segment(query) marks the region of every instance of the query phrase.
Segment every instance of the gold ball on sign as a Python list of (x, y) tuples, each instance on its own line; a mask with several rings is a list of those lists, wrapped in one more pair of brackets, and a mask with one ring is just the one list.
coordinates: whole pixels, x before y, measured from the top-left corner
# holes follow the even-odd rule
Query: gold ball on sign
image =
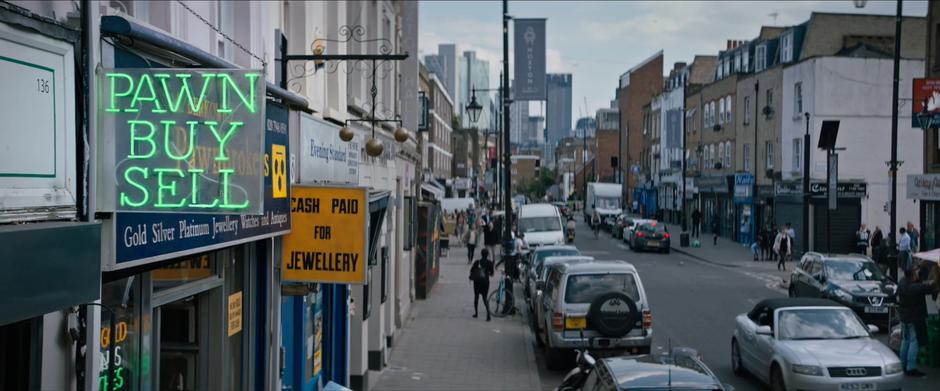
[(366, 144), (366, 151), (368, 155), (372, 157), (376, 157), (382, 154), (384, 147), (382, 143), (378, 140), (372, 137)]
[(406, 129), (402, 127), (398, 127), (395, 131), (393, 135), (395, 140), (400, 143), (407, 141), (409, 138), (409, 133)]
[(344, 126), (340, 131), (339, 133), (340, 139), (346, 142), (347, 142), (351, 141), (354, 137), (354, 132), (350, 129), (349, 128)]

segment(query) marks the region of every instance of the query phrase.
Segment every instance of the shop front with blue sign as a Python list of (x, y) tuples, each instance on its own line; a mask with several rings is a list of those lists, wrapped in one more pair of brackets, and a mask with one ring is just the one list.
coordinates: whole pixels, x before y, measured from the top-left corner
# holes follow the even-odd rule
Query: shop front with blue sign
[(734, 176), (733, 199), (735, 207), (735, 214), (736, 240), (740, 243), (750, 245), (753, 241), (754, 236), (753, 233), (757, 231), (754, 222), (753, 200), (754, 176), (749, 173), (736, 173)]

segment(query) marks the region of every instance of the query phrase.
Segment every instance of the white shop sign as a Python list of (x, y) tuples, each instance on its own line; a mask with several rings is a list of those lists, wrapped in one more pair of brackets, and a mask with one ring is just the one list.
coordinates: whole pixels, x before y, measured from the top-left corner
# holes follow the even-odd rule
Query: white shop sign
[(1, 212), (13, 210), (23, 211), (36, 208), (71, 207), (73, 215), (76, 202), (75, 191), (75, 129), (74, 50), (71, 44), (36, 34), (15, 30), (0, 22), (0, 118), (0, 211), (0, 221), (15, 219), (18, 212)]
[(921, 175), (907, 175), (907, 189), (906, 194), (908, 199), (929, 200), (940, 200), (940, 174), (925, 174)]
[(357, 135), (349, 142), (342, 141), (339, 136), (340, 127), (303, 113), (300, 117), (301, 139), (299, 154), (300, 166), (300, 183), (358, 184), (359, 178), (359, 169), (361, 136)]

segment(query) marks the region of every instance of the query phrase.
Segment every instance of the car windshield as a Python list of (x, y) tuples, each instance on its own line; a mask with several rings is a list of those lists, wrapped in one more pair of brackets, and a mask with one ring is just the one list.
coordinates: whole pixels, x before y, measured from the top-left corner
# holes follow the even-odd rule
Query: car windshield
[(869, 335), (867, 329), (859, 320), (852, 310), (845, 308), (814, 308), (812, 309), (801, 309), (785, 310), (780, 312), (777, 324), (781, 341), (782, 340), (846, 339), (865, 337)]
[(620, 203), (620, 199), (615, 197), (599, 197), (595, 199), (595, 208), (610, 209), (614, 209), (619, 208)]
[(859, 260), (843, 259), (832, 259), (825, 262), (826, 273), (830, 279), (837, 280), (860, 281), (880, 281), (884, 279), (884, 276), (879, 268), (872, 262)]
[(640, 230), (646, 233), (656, 233), (661, 234), (666, 232), (664, 226), (660, 224), (652, 225), (654, 224), (645, 224), (641, 226)]
[(557, 231), (561, 230), (559, 218), (551, 216), (547, 216), (543, 217), (531, 217), (521, 218), (519, 221), (519, 227), (521, 231), (525, 233), (536, 232)]
[(635, 278), (633, 274), (625, 273), (609, 273), (605, 274), (594, 274), (572, 275), (568, 277), (565, 293), (565, 303), (590, 303), (597, 297), (602, 294), (610, 292), (620, 292), (625, 294), (633, 300), (637, 301), (639, 296)]

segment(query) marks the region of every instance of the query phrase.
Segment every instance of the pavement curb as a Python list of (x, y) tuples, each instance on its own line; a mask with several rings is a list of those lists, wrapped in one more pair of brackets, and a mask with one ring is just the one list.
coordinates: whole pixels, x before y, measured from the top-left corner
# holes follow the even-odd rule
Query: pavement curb
[(734, 264), (732, 264), (717, 262), (711, 260), (682, 249), (681, 247), (672, 247), (673, 250), (677, 252), (682, 254), (704, 262), (716, 265), (735, 268), (740, 268), (741, 266)]
[(535, 341), (535, 337), (528, 323), (530, 314), (526, 307), (519, 311), (524, 311), (521, 316), (526, 338), (526, 351), (528, 362), (534, 364), (534, 375), (538, 391), (543, 389), (543, 388), (534, 349)]

